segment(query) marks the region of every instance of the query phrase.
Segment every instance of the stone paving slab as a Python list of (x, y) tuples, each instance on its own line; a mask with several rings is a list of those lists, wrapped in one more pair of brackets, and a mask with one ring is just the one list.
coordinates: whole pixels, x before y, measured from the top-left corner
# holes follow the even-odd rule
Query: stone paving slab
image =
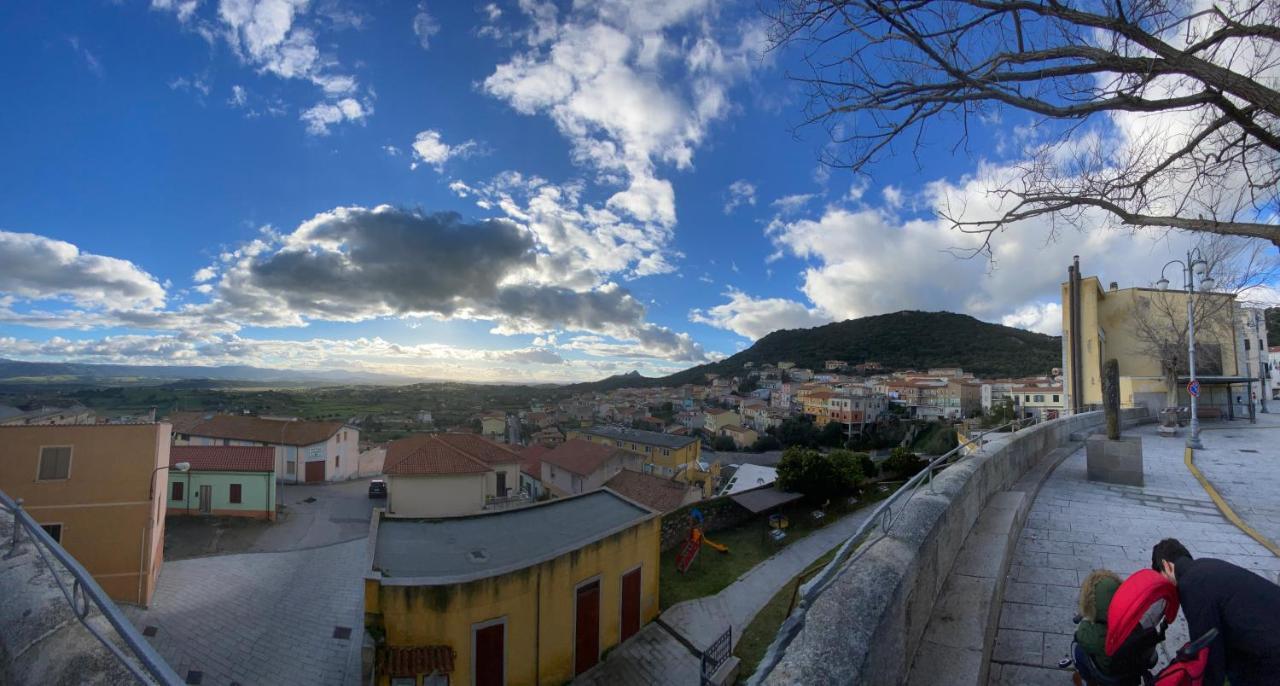
[(1204, 449), (1195, 451), (1195, 464), (1239, 516), (1253, 528), (1273, 543), (1280, 543), (1280, 413), (1260, 414), (1255, 425), (1241, 422), (1225, 423), (1235, 425), (1206, 427), (1201, 433)]
[[(989, 684), (1068, 684), (1068, 673), (1054, 667), (1069, 647), (1080, 584), (1093, 568), (1109, 568), (1124, 577), (1150, 565), (1150, 549), (1160, 538), (1175, 537), (1184, 542), (1194, 555), (1220, 558), (1275, 577), (1280, 560), (1221, 516), (1206, 493), (1183, 464), (1183, 438), (1159, 438), (1153, 425), (1126, 430), (1143, 438), (1145, 487), (1132, 487), (1090, 482), (1085, 477), (1085, 451), (1068, 457), (1046, 480), (1032, 506), (1018, 540), (1006, 582), (989, 678)], [(1241, 465), (1225, 460), (1215, 464), (1223, 478), (1256, 479), (1258, 463)], [(1161, 648), (1162, 662), (1188, 638), (1184, 619), (1179, 615)], [(1225, 451), (1229, 442), (1212, 432), (1204, 432), (1205, 442)], [(1279, 463), (1270, 470), (1280, 480)], [(1271, 456), (1277, 456), (1280, 447), (1272, 445)]]
[[(164, 659), (185, 679), (189, 672), (200, 671), (203, 685), (218, 684), (301, 686), (325, 685), (344, 686), (359, 684), (360, 646), (363, 636), (362, 575), (366, 565), (366, 543), (362, 540), (302, 551), (229, 555), (168, 562), (163, 566), (151, 607), (125, 609), (139, 631), (155, 626), (156, 630), (148, 639)], [(334, 638), (335, 627), (351, 628), (350, 639)]]

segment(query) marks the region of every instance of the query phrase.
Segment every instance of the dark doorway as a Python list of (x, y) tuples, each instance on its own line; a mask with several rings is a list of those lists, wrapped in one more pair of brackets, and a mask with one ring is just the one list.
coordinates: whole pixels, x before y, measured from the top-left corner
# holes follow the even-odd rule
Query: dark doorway
[(575, 676), (581, 674), (591, 668), (598, 662), (599, 652), (599, 623), (600, 589), (598, 580), (578, 588), (576, 602), (575, 643)]
[(484, 628), (475, 630), (474, 634), (475, 648), (475, 663), (474, 668), (475, 686), (503, 686), (504, 682), (505, 661), (504, 642), (505, 624), (495, 624)]
[(624, 641), (638, 632), (640, 627), (641, 577), (641, 569), (636, 569), (622, 576), (621, 623), (620, 640)]

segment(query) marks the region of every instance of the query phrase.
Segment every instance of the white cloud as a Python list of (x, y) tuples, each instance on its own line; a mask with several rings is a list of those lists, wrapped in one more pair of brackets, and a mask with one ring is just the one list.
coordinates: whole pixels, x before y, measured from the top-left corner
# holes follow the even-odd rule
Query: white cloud
[(1062, 334), (1062, 311), (1061, 304), (1057, 302), (1042, 302), (1029, 304), (1002, 318), (1001, 323), (1007, 326), (1029, 330), (1056, 336)]
[(247, 100), (247, 92), (244, 87), (237, 85), (232, 85), (232, 93), (227, 103), (237, 108), (246, 106)]
[(164, 306), (166, 292), (156, 278), (129, 261), (81, 251), (73, 244), (28, 233), (18, 233), (0, 230), (0, 293), (30, 301), (59, 299), (72, 301), (83, 307), (98, 308), (127, 308), (150, 309)]
[(217, 271), (215, 267), (211, 266), (207, 266), (196, 271), (193, 275), (193, 280), (197, 283), (204, 283), (212, 280), (217, 277)]
[(373, 112), (371, 107), (352, 98), (345, 98), (335, 102), (322, 102), (301, 113), (300, 118), (307, 123), (307, 130), (311, 135), (329, 135), (331, 126), (344, 122), (361, 122)]
[(87, 47), (83, 47), (78, 37), (74, 36), (70, 36), (67, 40), (73, 51), (77, 53), (84, 61), (86, 66), (96, 77), (101, 78), (105, 75), (104, 70), (100, 61)]
[(418, 7), (418, 11), (413, 18), (412, 27), (414, 33), (417, 37), (421, 46), (424, 50), (429, 49), (431, 37), (440, 31), (440, 24), (428, 13), (425, 3), (419, 3)]
[(808, 307), (796, 301), (782, 298), (754, 298), (736, 289), (732, 289), (724, 294), (730, 301), (705, 310), (695, 309), (688, 314), (691, 321), (731, 331), (751, 340), (756, 340), (776, 330), (815, 327), (834, 321), (832, 317), (818, 309)]
[(724, 206), (723, 210), (725, 214), (729, 214), (736, 208), (742, 205), (750, 205), (754, 206), (756, 203), (756, 192), (757, 190), (755, 185), (743, 179), (739, 179), (731, 183), (727, 190), (728, 198)]
[(801, 209), (817, 196), (816, 194), (793, 194), (781, 197), (771, 202), (771, 206), (777, 208), (778, 212), (783, 215), (788, 215), (798, 211)]
[(445, 162), (452, 158), (465, 158), (475, 153), (478, 149), (478, 143), (472, 140), (468, 140), (461, 143), (452, 145), (445, 143), (441, 135), (438, 131), (428, 129), (420, 132), (416, 136), (411, 146), (414, 152), (415, 162), (411, 165), (414, 169), (419, 162), (431, 165), (438, 171), (442, 169)]

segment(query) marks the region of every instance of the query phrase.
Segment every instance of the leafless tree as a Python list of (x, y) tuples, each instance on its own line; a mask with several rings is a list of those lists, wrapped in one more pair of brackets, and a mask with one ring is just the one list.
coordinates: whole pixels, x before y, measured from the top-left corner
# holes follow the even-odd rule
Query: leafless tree
[(825, 125), (833, 140), (825, 162), (865, 173), (873, 162), (905, 145), (917, 156), (939, 126), (961, 125), (958, 146), (966, 146), (979, 125), (1014, 130), (1001, 116), (1015, 110), (1029, 118), (1015, 129), (1025, 134), (1021, 160), (990, 181), (1000, 207), (989, 217), (966, 216), (965, 208), (945, 208), (941, 214), (957, 229), (983, 235), (982, 250), (989, 251), (993, 233), (1019, 221), (1040, 217), (1082, 228), (1106, 220), (1133, 227), (1155, 227), (1261, 238), (1280, 246), (1280, 228), (1275, 224), (1280, 199), (1280, 0), (1227, 0), (1199, 9), (1200, 3), (1169, 0), (778, 0), (772, 9), (774, 46), (793, 45), (802, 51), (806, 70), (792, 76), (807, 85), (811, 96), (805, 123)]
[[(1198, 372), (1206, 374), (1232, 373), (1236, 370), (1223, 370), (1223, 352), (1235, 346), (1233, 319), (1237, 303), (1247, 302), (1249, 291), (1272, 282), (1280, 271), (1274, 251), (1262, 241), (1212, 234), (1201, 241), (1198, 247), (1207, 265), (1207, 272), (1215, 281), (1213, 292), (1193, 297)], [(1135, 298), (1131, 314), (1135, 337), (1144, 353), (1159, 361), (1171, 405), (1176, 401), (1177, 376), (1188, 371), (1186, 294), (1176, 291), (1141, 291)], [(1179, 276), (1173, 274), (1170, 279), (1173, 288), (1183, 285)]]

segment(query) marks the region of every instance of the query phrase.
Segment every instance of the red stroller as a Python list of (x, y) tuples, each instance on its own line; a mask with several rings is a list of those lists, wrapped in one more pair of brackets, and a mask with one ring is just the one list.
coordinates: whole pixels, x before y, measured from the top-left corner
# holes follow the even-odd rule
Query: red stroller
[(1157, 674), (1151, 674), (1158, 661), (1157, 646), (1164, 641), (1168, 625), (1176, 618), (1178, 607), (1177, 588), (1154, 570), (1144, 569), (1133, 574), (1120, 585), (1111, 601), (1108, 611), (1105, 652), (1110, 659), (1110, 669), (1103, 671), (1081, 646), (1073, 641), (1071, 655), (1058, 663), (1061, 668), (1075, 667), (1076, 682), (1094, 686), (1199, 686), (1202, 682), (1209, 652), (1208, 647), (1217, 635), (1217, 630), (1213, 629), (1181, 647), (1168, 665)]

